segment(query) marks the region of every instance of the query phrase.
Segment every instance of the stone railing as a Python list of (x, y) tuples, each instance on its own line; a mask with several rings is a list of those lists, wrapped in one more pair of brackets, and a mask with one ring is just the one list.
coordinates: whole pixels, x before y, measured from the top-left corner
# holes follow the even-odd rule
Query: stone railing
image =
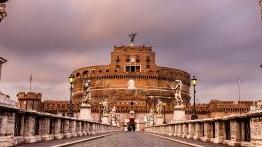
[(161, 125), (148, 127), (145, 128), (145, 131), (150, 133), (166, 135), (197, 140), (200, 140), (208, 142), (217, 143), (227, 144), (231, 146), (239, 145), (240, 146), (262, 146), (262, 112), (251, 112), (253, 113), (248, 113), (240, 115), (224, 117), (225, 118), (212, 118), (208, 119), (183, 121), (170, 124)]
[(56, 139), (68, 138), (73, 137), (88, 135), (93, 135), (105, 133), (109, 133), (116, 132), (121, 130), (120, 128), (95, 122), (68, 117), (39, 112), (32, 110), (17, 109), (17, 108), (13, 106), (9, 106), (0, 104), (0, 146), (11, 146), (23, 143), (30, 143), (42, 141), (46, 141)]

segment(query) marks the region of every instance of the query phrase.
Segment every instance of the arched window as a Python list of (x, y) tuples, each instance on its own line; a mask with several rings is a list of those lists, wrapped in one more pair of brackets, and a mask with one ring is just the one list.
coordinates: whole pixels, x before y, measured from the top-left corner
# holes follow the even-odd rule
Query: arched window
[(80, 75), (80, 73), (76, 73), (76, 77), (79, 77)]
[(82, 73), (85, 75), (89, 72), (87, 70)]

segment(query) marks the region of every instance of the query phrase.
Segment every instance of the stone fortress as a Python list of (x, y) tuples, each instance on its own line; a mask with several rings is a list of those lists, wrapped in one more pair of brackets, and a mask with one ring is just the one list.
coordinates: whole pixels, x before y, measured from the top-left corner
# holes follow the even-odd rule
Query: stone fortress
[[(176, 80), (180, 80), (182, 84), (181, 94), (186, 115), (189, 120), (192, 113), (192, 106), (190, 103), (190, 97), (189, 92), (191, 79), (190, 74), (182, 70), (158, 66), (156, 63), (156, 56), (151, 46), (144, 46), (146, 45), (136, 46), (132, 44), (124, 46), (114, 46), (113, 52), (111, 54), (111, 62), (107, 65), (83, 67), (72, 72), (73, 73), (75, 80), (73, 84), (73, 97), (72, 101), (73, 105), (73, 110), (76, 117), (80, 116), (81, 103), (83, 98), (83, 86), (85, 81), (90, 80), (91, 90), (90, 88), (91, 98), (90, 102), (91, 108), (91, 114), (94, 121), (101, 121), (102, 113), (102, 102), (106, 101), (108, 105), (108, 123), (113, 124), (111, 111), (114, 108), (119, 124), (127, 129), (131, 122), (139, 132), (146, 124), (146, 119), (153, 109), (153, 124), (156, 123), (157, 119), (156, 111), (159, 100), (164, 106), (162, 122), (170, 123), (174, 117), (174, 107), (176, 102), (174, 96), (174, 92), (172, 88), (176, 86), (177, 84)], [(239, 102), (233, 101), (225, 101), (213, 100), (207, 104), (197, 104), (196, 107), (199, 118), (208, 118), (216, 116), (224, 116), (232, 114), (248, 112), (251, 106), (256, 104), (256, 102), (248, 101), (243, 101)], [(40, 93), (28, 92), (29, 93), (21, 92), (17, 93), (18, 101), (17, 105), (21, 108), (47, 112), (55, 114), (64, 115), (68, 112), (69, 101), (54, 101), (56, 100), (41, 101), (42, 96)]]

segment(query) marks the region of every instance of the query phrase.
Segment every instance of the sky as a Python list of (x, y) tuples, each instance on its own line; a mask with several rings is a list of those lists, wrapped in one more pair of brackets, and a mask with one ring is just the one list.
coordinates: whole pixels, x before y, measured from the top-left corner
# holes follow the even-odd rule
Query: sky
[(262, 99), (262, 70), (259, 66), (262, 62), (262, 24), (259, 13), (258, 0), (167, 0), (163, 1), (157, 0), (83, 0), (12, 0), (7, 3), (8, 16), (0, 24), (0, 55), (9, 61), (3, 65), (2, 73), (1, 90), (15, 99), (18, 91), (29, 91), (29, 79), (31, 72), (33, 76), (33, 91), (43, 93), (44, 100), (69, 100), (69, 85), (66, 79), (74, 69), (92, 65), (107, 65), (110, 60), (110, 54), (114, 45), (127, 45), (129, 32), (137, 32), (138, 34), (135, 44), (151, 45), (156, 53), (157, 65), (185, 70), (198, 78), (197, 93), (197, 103), (208, 103), (211, 99), (228, 100), (238, 100), (238, 80), (240, 78), (241, 100), (257, 100)]

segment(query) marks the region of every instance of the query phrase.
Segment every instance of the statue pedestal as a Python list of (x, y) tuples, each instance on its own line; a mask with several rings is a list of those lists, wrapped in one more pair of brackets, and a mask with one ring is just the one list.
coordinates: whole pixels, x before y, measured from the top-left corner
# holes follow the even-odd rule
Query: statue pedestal
[(80, 113), (79, 118), (82, 119), (89, 120), (93, 120), (91, 116), (91, 105), (89, 104), (82, 104), (80, 108)]
[(107, 114), (103, 114), (101, 118), (102, 122), (102, 124), (110, 124), (109, 121), (109, 115)]
[(157, 113), (156, 118), (155, 124), (157, 125), (160, 125), (164, 123), (164, 119), (162, 114), (158, 114)]
[(183, 105), (176, 105), (174, 108), (174, 116), (172, 122), (174, 122), (185, 121), (186, 119), (185, 110), (185, 106)]

